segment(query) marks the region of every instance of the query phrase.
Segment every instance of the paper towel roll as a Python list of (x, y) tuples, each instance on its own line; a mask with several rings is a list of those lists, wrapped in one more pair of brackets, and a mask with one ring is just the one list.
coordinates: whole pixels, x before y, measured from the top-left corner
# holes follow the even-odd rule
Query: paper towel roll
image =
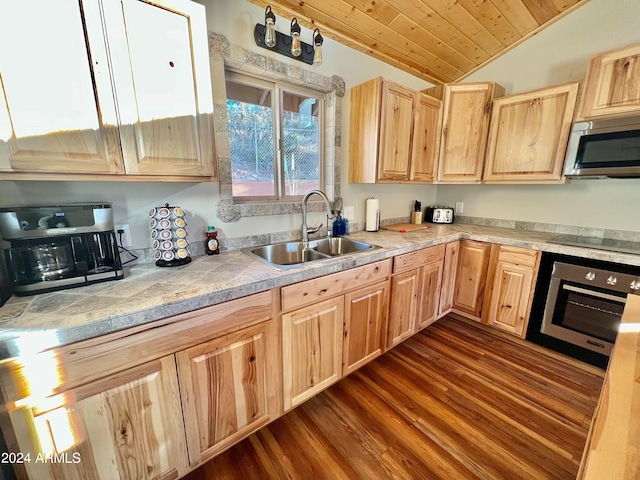
[(365, 231), (379, 231), (379, 199), (371, 198), (366, 200), (366, 218)]

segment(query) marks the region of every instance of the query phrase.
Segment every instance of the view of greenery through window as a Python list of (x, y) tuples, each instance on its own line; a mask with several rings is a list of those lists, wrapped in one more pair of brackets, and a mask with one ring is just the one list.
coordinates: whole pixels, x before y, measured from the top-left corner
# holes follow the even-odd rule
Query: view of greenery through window
[[(302, 195), (312, 189), (320, 188), (321, 101), (311, 96), (258, 85), (249, 85), (227, 80), (227, 107), (229, 120), (233, 197), (250, 197), (260, 199), (283, 199)], [(282, 149), (275, 147), (279, 137), (283, 138)], [(282, 133), (277, 135), (279, 128)]]

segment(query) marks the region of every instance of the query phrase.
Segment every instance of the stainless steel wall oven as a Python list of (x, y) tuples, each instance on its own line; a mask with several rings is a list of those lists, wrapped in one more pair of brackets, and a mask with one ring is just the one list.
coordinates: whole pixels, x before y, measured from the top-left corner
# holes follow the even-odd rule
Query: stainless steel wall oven
[(632, 293), (640, 293), (640, 268), (619, 264), (544, 252), (542, 258), (526, 339), (605, 369), (616, 338), (627, 294)]

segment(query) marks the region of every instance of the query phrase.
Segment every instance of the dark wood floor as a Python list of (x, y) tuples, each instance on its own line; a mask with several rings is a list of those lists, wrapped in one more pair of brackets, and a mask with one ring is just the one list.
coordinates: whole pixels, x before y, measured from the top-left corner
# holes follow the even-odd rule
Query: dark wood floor
[(436, 323), (190, 474), (188, 480), (215, 479), (448, 479), (575, 479), (591, 418), (601, 388), (602, 374), (594, 369), (584, 370), (540, 348), (504, 337), (450, 317), (446, 317)]

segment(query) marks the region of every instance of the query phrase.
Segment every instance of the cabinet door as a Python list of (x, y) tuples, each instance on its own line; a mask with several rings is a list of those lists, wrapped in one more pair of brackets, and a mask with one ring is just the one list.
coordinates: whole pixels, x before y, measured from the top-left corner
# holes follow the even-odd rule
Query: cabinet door
[(416, 101), (415, 92), (393, 83), (384, 81), (383, 85), (380, 133), (380, 147), (378, 163), (378, 180), (409, 180), (409, 169), (413, 123), (414, 105)]
[[(186, 450), (176, 371), (175, 359), (172, 355), (73, 389), (62, 394), (74, 402), (69, 409), (62, 407), (34, 416), (32, 409), (20, 409), (10, 414), (21, 453), (31, 452), (32, 461), (23, 465), (29, 478), (43, 480), (68, 480), (157, 479), (178, 478), (187, 472)], [(31, 448), (39, 443), (46, 452), (57, 453), (63, 461), (37, 462), (37, 452)]]
[(46, 2), (28, 0), (17, 2), (3, 2), (0, 13), (6, 20), (0, 30), (0, 170), (30, 172), (84, 173), (123, 173), (123, 165), (118, 136), (117, 119), (98, 2), (82, 2), (82, 14), (78, 2), (68, 1)]
[(521, 337), (525, 335), (529, 317), (541, 254), (537, 251), (515, 247), (500, 245), (492, 246), (491, 261), (488, 276), (488, 289), (486, 295), (487, 306), (483, 311), (483, 322), (492, 326)]
[(484, 174), (484, 182), (529, 182), (536, 181), (557, 182), (564, 181), (563, 172), (563, 165), (575, 107), (579, 83), (576, 82), (494, 100)]
[(140, 0), (105, 1), (104, 7), (121, 123), (122, 144), (127, 174), (206, 176), (213, 175), (213, 140), (210, 116), (213, 110), (205, 13), (204, 7), (194, 2), (182, 0), (160, 0), (152, 3)]
[(343, 319), (344, 297), (340, 296), (282, 315), (283, 382), (284, 408), (287, 410), (307, 400), (339, 379), (342, 371)]
[(435, 178), (435, 170), (439, 149), (441, 121), (441, 110), (442, 102), (438, 99), (419, 93), (418, 92), (415, 111), (410, 170), (409, 180), (421, 182), (433, 182)]
[(607, 115), (616, 115), (640, 111), (640, 44), (630, 46), (593, 56), (590, 62), (583, 91), (579, 119), (588, 119), (592, 117)]
[(441, 290), (438, 311), (438, 319), (451, 311), (452, 307), (458, 261), (460, 245), (460, 240), (446, 245), (445, 251)]
[(437, 318), (439, 310), (439, 302), (442, 284), (443, 262), (436, 262), (430, 263), (422, 267), (421, 278), (419, 310), (417, 330), (421, 329), (435, 322)]
[(391, 295), (388, 326), (387, 333), (386, 348), (389, 349), (403, 341), (415, 333), (419, 308), (419, 290), (421, 269), (419, 268), (400, 274), (396, 275), (391, 278)]
[(465, 183), (479, 183), (481, 179), (486, 146), (491, 108), (491, 103), (496, 85), (492, 83), (470, 83), (468, 84), (449, 84), (445, 86), (443, 106), (443, 118), (441, 144), (439, 155), (438, 174), (438, 182)]
[(384, 348), (388, 309), (389, 293), (388, 283), (386, 282), (368, 287), (345, 295), (344, 341), (343, 348), (343, 375), (349, 374), (382, 353)]
[(278, 387), (267, 380), (267, 368), (274, 368), (274, 359), (267, 354), (270, 320), (177, 353), (178, 370), (183, 401), (190, 464), (193, 466), (213, 456), (270, 421), (273, 407), (269, 402), (275, 397), (268, 392)]
[(454, 310), (464, 314), (469, 317), (479, 321), (481, 316), (486, 283), (487, 274), (491, 250), (491, 245), (489, 244), (467, 240), (462, 240), (460, 246), (460, 251), (457, 269), (454, 293), (452, 306)]

